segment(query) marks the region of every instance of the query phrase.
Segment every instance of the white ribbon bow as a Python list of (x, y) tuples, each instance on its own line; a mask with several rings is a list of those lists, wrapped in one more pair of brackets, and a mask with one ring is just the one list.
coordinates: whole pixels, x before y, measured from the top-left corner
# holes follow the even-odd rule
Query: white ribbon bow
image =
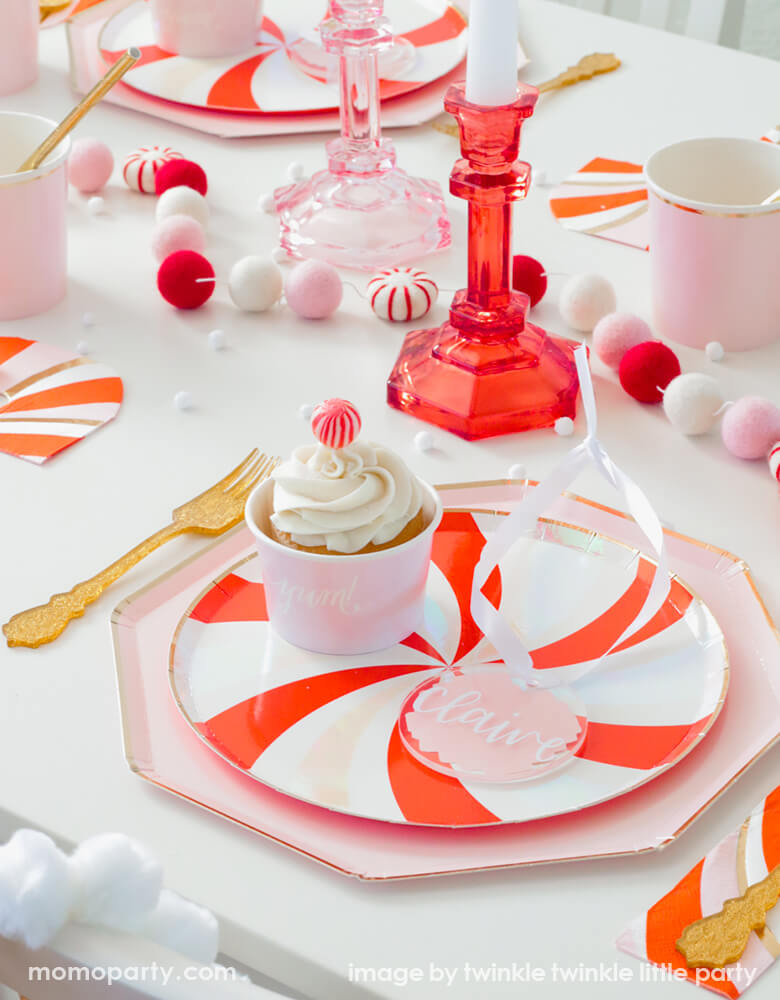
[[(614, 464), (597, 438), (597, 412), (586, 347), (582, 346), (574, 351), (587, 427), (587, 437), (563, 459), (546, 480), (526, 495), (497, 531), (488, 538), (475, 570), (471, 600), (472, 617), (521, 686), (552, 687), (571, 683), (598, 668), (613, 649), (645, 626), (663, 606), (669, 594), (670, 584), (663, 527), (652, 506), (637, 484)], [(615, 640), (608, 651), (596, 660), (564, 667), (536, 669), (529, 652), (509, 622), (482, 593), (483, 587), (499, 562), (519, 537), (535, 532), (539, 516), (568, 488), (591, 462), (621, 495), (629, 512), (648, 540), (656, 561), (654, 576), (644, 602), (636, 618)]]

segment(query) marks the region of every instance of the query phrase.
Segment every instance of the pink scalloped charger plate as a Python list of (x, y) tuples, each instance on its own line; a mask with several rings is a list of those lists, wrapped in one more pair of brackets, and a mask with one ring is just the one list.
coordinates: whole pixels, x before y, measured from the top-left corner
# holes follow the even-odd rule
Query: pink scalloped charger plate
[[(301, 58), (302, 52), (317, 52), (317, 27), (327, 12), (326, 0), (266, 0), (265, 15), (254, 51), (219, 59), (186, 58), (159, 48), (156, 39), (148, 0), (136, 0), (109, 19), (100, 33), (99, 50), (108, 65), (116, 61), (131, 45), (142, 49), (142, 59), (124, 78), (124, 84), (150, 96), (203, 109), (261, 114), (323, 112), (339, 108), (337, 81), (323, 77), (311, 58)], [(383, 100), (413, 92), (446, 75), (464, 59), (467, 43), (467, 24), (462, 14), (444, 0), (387, 0), (386, 11), (400, 44), (408, 54), (398, 78), (381, 79), (380, 93)]]
[[(486, 540), (502, 521), (501, 513), (448, 509), (435, 536), (423, 627), (397, 646), (359, 658), (312, 654), (282, 641), (269, 625), (259, 561), (253, 554), (209, 585), (181, 622), (171, 652), (171, 686), (185, 719), (212, 750), (255, 780), (303, 801), (350, 815), (393, 823), (455, 828), (524, 822), (581, 810), (629, 792), (679, 763), (708, 732), (723, 706), (729, 679), (728, 659), (723, 635), (710, 610), (678, 579), (673, 577), (666, 605), (647, 626), (610, 652), (603, 666), (570, 686), (588, 718), (587, 736), (565, 767), (526, 782), (499, 784), (440, 773), (411, 754), (399, 730), (400, 711), (411, 691), (446, 671), (478, 670), (497, 663), (497, 654), (474, 623), (469, 610), (473, 573)], [(544, 520), (533, 538), (519, 539), (488, 580), (489, 597), (522, 633), (538, 667), (553, 667), (599, 660), (639, 612), (656, 566), (635, 549), (588, 530)]]

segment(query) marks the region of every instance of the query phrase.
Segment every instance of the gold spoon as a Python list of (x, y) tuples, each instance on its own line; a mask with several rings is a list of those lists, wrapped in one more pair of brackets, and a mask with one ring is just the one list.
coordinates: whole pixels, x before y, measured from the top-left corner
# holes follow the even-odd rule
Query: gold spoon
[[(540, 94), (564, 88), (591, 79), (595, 76), (611, 72), (621, 67), (621, 60), (612, 53), (595, 53), (583, 57), (576, 65), (569, 68), (555, 77), (538, 85), (537, 88)], [(433, 127), (443, 133), (457, 137), (459, 133), (457, 126), (448, 114), (445, 118), (439, 118), (433, 122)]]

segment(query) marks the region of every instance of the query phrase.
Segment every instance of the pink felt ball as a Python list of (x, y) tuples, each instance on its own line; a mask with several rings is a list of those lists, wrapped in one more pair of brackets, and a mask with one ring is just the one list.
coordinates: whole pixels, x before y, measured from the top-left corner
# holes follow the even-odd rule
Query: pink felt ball
[(512, 285), (515, 290), (525, 293), (529, 296), (531, 307), (535, 306), (543, 297), (547, 291), (548, 283), (545, 267), (536, 259), (527, 255), (514, 255), (513, 260)]
[(157, 260), (161, 262), (178, 250), (190, 250), (202, 255), (207, 244), (202, 226), (194, 218), (184, 215), (175, 215), (164, 218), (157, 224), (152, 239), (152, 251)]
[(663, 391), (669, 383), (681, 373), (679, 360), (671, 349), (659, 341), (648, 341), (630, 348), (621, 360), (619, 368), (619, 379), (624, 390), (634, 398), (643, 403), (660, 403), (663, 398)]
[(731, 454), (742, 459), (765, 459), (773, 444), (780, 438), (780, 409), (769, 400), (756, 396), (746, 396), (738, 400), (726, 410), (721, 425), (721, 434), (724, 445)]
[(197, 309), (213, 295), (215, 272), (209, 261), (198, 253), (187, 250), (181, 250), (174, 253), (164, 260), (158, 271), (158, 288), (163, 298), (179, 309)]
[(593, 331), (593, 348), (596, 354), (608, 367), (617, 370), (624, 356), (628, 350), (642, 343), (652, 340), (652, 331), (646, 322), (639, 317), (628, 313), (615, 312), (604, 316), (596, 325)]
[(97, 138), (84, 138), (73, 141), (68, 164), (68, 179), (71, 185), (82, 193), (93, 193), (101, 190), (110, 179), (114, 166), (114, 157), (108, 146)]
[(285, 292), (288, 304), (298, 316), (308, 319), (320, 319), (329, 317), (340, 305), (343, 294), (343, 287), (341, 279), (335, 268), (326, 262), (312, 259), (305, 261), (294, 268), (288, 276), (285, 285)]
[(206, 173), (197, 163), (183, 158), (174, 158), (163, 164), (158, 170), (155, 176), (155, 191), (158, 196), (171, 188), (182, 186), (190, 187), (203, 196), (207, 195), (208, 185)]

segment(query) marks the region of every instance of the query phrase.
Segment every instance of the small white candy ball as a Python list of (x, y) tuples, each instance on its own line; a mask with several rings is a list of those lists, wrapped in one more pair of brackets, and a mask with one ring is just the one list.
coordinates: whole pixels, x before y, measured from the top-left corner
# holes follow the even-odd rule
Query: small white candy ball
[(700, 373), (686, 373), (678, 376), (667, 385), (663, 397), (663, 407), (669, 421), (677, 430), (686, 435), (697, 435), (705, 433), (711, 429), (716, 422), (717, 414), (724, 401), (719, 385), (714, 378)]
[(95, 319), (94, 315), (90, 312), (85, 312), (82, 317), (82, 325), (87, 328), (93, 327), (95, 323)]
[(554, 428), (556, 434), (563, 437), (567, 437), (572, 435), (574, 431), (574, 422), (572, 418), (564, 416), (559, 418), (555, 421)]
[(248, 256), (238, 261), (232, 268), (229, 279), (229, 292), (234, 303), (239, 309), (249, 312), (263, 312), (274, 306), (281, 296), (284, 284), (281, 270), (275, 263), (258, 256)]
[(301, 181), (306, 175), (305, 167), (300, 161), (293, 161), (288, 165), (287, 174), (288, 179), (293, 183)]
[(283, 264), (288, 263), (290, 259), (283, 247), (279, 246), (274, 248), (271, 253), (272, 260), (277, 264)]
[(87, 355), (90, 349), (87, 340), (82, 340), (77, 343), (76, 348), (77, 353), (83, 356)]
[(549, 178), (548, 171), (543, 168), (534, 167), (531, 177), (532, 186), (547, 186), (549, 182)]
[(507, 478), (511, 480), (524, 480), (527, 478), (526, 467), (522, 464), (512, 464), (507, 471)]
[(227, 339), (225, 331), (221, 329), (216, 329), (209, 332), (208, 337), (208, 343), (210, 348), (215, 351), (223, 350), (227, 344)]
[(194, 404), (193, 398), (190, 392), (186, 391), (178, 391), (174, 397), (174, 404), (177, 409), (181, 411), (185, 411), (191, 409)]
[(299, 408), (299, 416), (306, 421), (311, 421), (314, 411), (316, 408), (316, 404), (311, 404), (307, 403), (301, 405)]
[(414, 438), (414, 445), (417, 450), (421, 452), (426, 452), (432, 450), (435, 445), (435, 440), (433, 435), (430, 431), (424, 430), (417, 433)]
[(204, 965), (209, 965), (215, 961), (219, 951), (219, 929), (217, 920), (209, 911), (167, 890), (162, 890), (156, 909), (149, 916), (143, 928), (143, 937), (154, 941), (181, 955)]
[(86, 840), (76, 849), (69, 862), (75, 895), (73, 916), (78, 922), (134, 932), (138, 931), (159, 900), (163, 879), (162, 868), (143, 846), (123, 834), (104, 834)]
[(270, 192), (261, 195), (258, 199), (258, 209), (263, 212), (269, 214), (276, 214), (276, 200), (274, 194)]
[(106, 203), (104, 198), (100, 196), (93, 196), (88, 199), (87, 206), (89, 213), (93, 216), (98, 216), (104, 214), (106, 210)]
[(186, 215), (195, 219), (205, 230), (209, 220), (209, 209), (205, 198), (195, 190), (187, 186), (178, 186), (169, 189), (162, 194), (157, 201), (156, 210), (156, 220), (159, 222), (174, 215)]
[(605, 278), (596, 274), (579, 274), (570, 278), (563, 287), (559, 301), (560, 312), (565, 322), (572, 328), (581, 332), (591, 332), (601, 318), (616, 310), (616, 296), (612, 284)]
[(43, 947), (51, 941), (66, 923), (73, 901), (73, 893), (69, 873), (68, 860), (49, 837), (36, 831), (23, 829), (16, 832), (9, 842), (0, 848), (0, 937), (22, 941), (32, 950)]
[(713, 362), (719, 362), (723, 360), (725, 356), (725, 351), (722, 344), (716, 341), (706, 343), (705, 350), (706, 357)]

